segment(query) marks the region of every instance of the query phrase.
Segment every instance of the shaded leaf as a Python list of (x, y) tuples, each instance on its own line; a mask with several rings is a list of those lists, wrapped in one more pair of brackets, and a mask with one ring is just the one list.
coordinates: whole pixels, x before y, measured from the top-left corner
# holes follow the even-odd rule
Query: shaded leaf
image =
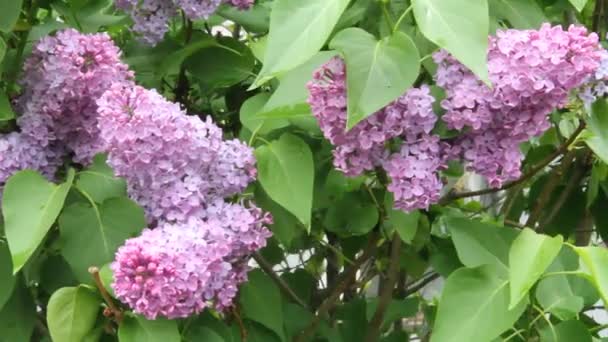
[(534, 1), (524, 0), (489, 0), (490, 12), (502, 19), (506, 19), (514, 28), (521, 29), (537, 29), (544, 23), (549, 21), (538, 4)]
[(13, 274), (13, 270), (10, 252), (6, 243), (0, 240), (0, 311), (4, 305), (10, 298), (15, 286), (16, 278)]
[(117, 248), (128, 238), (136, 236), (146, 225), (143, 209), (126, 197), (108, 199), (100, 206), (92, 202), (88, 203), (78, 202), (66, 207), (59, 218), (60, 233), (63, 246), (61, 252), (73, 269), (74, 273), (81, 282), (90, 282), (91, 278), (88, 272), (89, 267), (93, 266), (100, 267), (112, 261)]
[(36, 319), (36, 306), (31, 295), (21, 280), (14, 288), (14, 290), (9, 300), (0, 311), (0, 342), (25, 342), (30, 341), (33, 331)]
[(6, 1), (0, 1), (0, 31), (7, 32), (11, 32), (18, 20), (21, 12), (23, 0), (10, 0)]
[(271, 279), (260, 270), (254, 270), (248, 275), (249, 280), (240, 287), (240, 302), (244, 316), (249, 319), (259, 323), (271, 330), (279, 336), (285, 342), (285, 335), (283, 331), (283, 304), (280, 291)]
[(587, 327), (583, 322), (575, 320), (568, 321), (565, 321), (553, 326), (548, 326), (540, 331), (540, 341), (543, 342), (592, 342), (592, 338)]

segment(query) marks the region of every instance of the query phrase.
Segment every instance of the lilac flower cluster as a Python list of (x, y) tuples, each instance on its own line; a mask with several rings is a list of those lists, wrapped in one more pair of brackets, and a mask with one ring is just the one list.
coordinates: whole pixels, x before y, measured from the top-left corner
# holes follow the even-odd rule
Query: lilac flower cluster
[(71, 154), (74, 161), (87, 164), (100, 149), (98, 137), (96, 99), (115, 82), (128, 82), (133, 76), (126, 65), (120, 61), (120, 52), (107, 34), (83, 35), (74, 30), (68, 29), (40, 40), (34, 47), (31, 55), (25, 63), (23, 77), (21, 83), (25, 90), (18, 102), (17, 107), (22, 114), (17, 121), (20, 131), (0, 137), (0, 185), (15, 172), (26, 168), (39, 171), (51, 179), (65, 156)]
[(221, 311), (231, 306), (239, 284), (246, 281), (248, 268), (246, 255), (265, 245), (265, 241), (269, 234), (263, 225), (269, 223), (269, 217), (262, 215), (258, 209), (250, 209), (237, 205), (220, 203), (215, 205), (212, 218), (205, 221), (193, 219), (177, 224), (163, 223), (153, 230), (147, 229), (139, 237), (128, 240), (124, 246), (120, 247), (116, 255), (116, 260), (112, 265), (114, 276), (113, 288), (117, 296), (137, 312), (143, 314), (149, 319), (154, 319), (160, 315), (171, 319), (187, 317), (200, 312), (209, 306)]
[(256, 177), (255, 160), (252, 149), (236, 140), (222, 141), (222, 130), (208, 119), (204, 122), (197, 117), (186, 115), (179, 105), (168, 101), (155, 91), (128, 84), (115, 84), (98, 100), (99, 110), (99, 126), (105, 151), (109, 153), (108, 162), (118, 175), (127, 179), (130, 196), (144, 207), (150, 221), (182, 221), (193, 216), (200, 216), (205, 209), (205, 204), (216, 198), (225, 198), (241, 192)]
[(118, 175), (126, 179), (130, 196), (144, 207), (153, 230), (146, 230), (141, 236), (129, 240), (118, 251), (112, 267), (115, 275), (113, 286), (118, 298), (140, 313), (151, 319), (159, 315), (170, 318), (186, 317), (209, 307), (221, 310), (231, 306), (239, 284), (246, 280), (249, 256), (264, 246), (271, 234), (266, 227), (273, 219), (251, 204), (231, 204), (224, 199), (243, 191), (256, 176), (255, 161), (252, 149), (237, 140), (223, 140), (222, 131), (209, 118), (204, 121), (197, 117), (187, 115), (178, 104), (169, 102), (155, 91), (132, 85), (116, 83), (98, 100), (100, 137), (108, 154), (108, 162)]
[[(325, 136), (334, 146), (334, 166), (349, 176), (356, 176), (381, 166), (392, 180), (387, 189), (394, 194), (396, 207), (407, 211), (426, 208), (438, 200), (442, 185), (437, 174), (450, 159), (464, 160), (469, 169), (487, 177), (491, 186), (498, 187), (506, 181), (518, 178), (521, 173), (521, 154), (519, 144), (549, 129), (548, 113), (567, 104), (569, 92), (579, 87), (595, 73), (596, 78), (603, 79), (608, 73), (608, 53), (601, 49), (596, 34), (587, 32), (585, 28), (572, 26), (567, 30), (545, 24), (538, 30), (504, 30), (489, 38), (488, 67), (492, 88), (482, 82), (467, 68), (444, 51), (436, 52), (433, 57), (438, 66), (435, 83), (445, 89), (446, 97), (441, 103), (446, 112), (442, 117), (448, 128), (461, 131), (460, 137), (443, 141), (430, 133), (437, 120), (432, 110), (433, 98), (426, 87), (411, 89), (398, 99), (346, 132), (346, 73), (343, 61), (336, 57), (315, 72), (309, 86), (309, 103)], [(399, 152), (391, 154), (386, 147), (396, 140), (402, 143)], [(604, 87), (596, 91), (603, 94), (608, 90)], [(602, 58), (606, 60), (604, 67), (599, 63)]]
[[(389, 189), (394, 194), (396, 207), (408, 211), (420, 208), (426, 208), (438, 199), (441, 186), (437, 172), (442, 165), (440, 155), (439, 138), (430, 134), (437, 120), (432, 108), (434, 100), (428, 87), (411, 89), (392, 103), (364, 120), (346, 132), (346, 122), (347, 110), (345, 65), (341, 58), (335, 57), (315, 72), (312, 80), (308, 85), (310, 95), (308, 101), (325, 137), (335, 146), (333, 153), (335, 167), (350, 176), (356, 176), (378, 167), (384, 167), (392, 180)], [(391, 155), (384, 146), (388, 141), (399, 137), (404, 142), (400, 152)]]
[(579, 97), (583, 102), (585, 108), (590, 109), (592, 104), (599, 98), (608, 95), (608, 51), (602, 51), (602, 53), (600, 65), (593, 75), (589, 78), (584, 86), (579, 93)]
[(154, 45), (163, 39), (169, 28), (169, 21), (174, 17), (178, 15), (181, 9), (186, 17), (191, 20), (207, 19), (223, 2), (240, 9), (245, 10), (253, 6), (254, 0), (116, 0), (114, 5), (123, 10), (129, 12), (134, 22), (133, 31), (140, 35), (143, 41), (151, 45)]
[(461, 130), (466, 128), (467, 132), (453, 143), (450, 155), (459, 156), (467, 162), (468, 168), (488, 178), (491, 186), (498, 187), (506, 181), (519, 178), (522, 156), (519, 150), (519, 144), (546, 131), (550, 126), (548, 116), (554, 109), (564, 107), (568, 101), (568, 95), (571, 90), (581, 86), (598, 68), (603, 53), (598, 43), (598, 36), (594, 33), (589, 34), (584, 27), (571, 26), (567, 31), (558, 26), (552, 27), (547, 23), (538, 30), (512, 30), (498, 31), (496, 37), (490, 37), (488, 56), (488, 67), (492, 89), (484, 84), (469, 70), (443, 50), (433, 56), (439, 67), (436, 76), (436, 83), (446, 90), (446, 97), (440, 105), (447, 111), (442, 118), (451, 129)]

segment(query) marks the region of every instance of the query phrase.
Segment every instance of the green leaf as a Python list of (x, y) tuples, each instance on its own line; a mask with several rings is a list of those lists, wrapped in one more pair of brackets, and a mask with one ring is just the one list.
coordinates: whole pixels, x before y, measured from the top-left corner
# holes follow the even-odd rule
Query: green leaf
[(285, 318), (285, 328), (288, 340), (293, 341), (307, 326), (312, 319), (314, 315), (309, 311), (298, 305), (290, 303), (285, 303), (283, 310), (283, 315)]
[(276, 202), (296, 216), (305, 226), (309, 227), (311, 222), (311, 213), (313, 196), (314, 174), (314, 168), (312, 154), (307, 144), (299, 138), (291, 134), (285, 133), (278, 140), (258, 148), (255, 152), (258, 163), (258, 180), (268, 195)]
[(512, 243), (509, 253), (510, 304), (508, 308), (513, 309), (528, 292), (544, 272), (558, 255), (562, 246), (563, 240), (561, 235), (552, 238), (548, 236), (537, 234), (529, 228), (525, 228)]
[[(7, 47), (6, 43), (4, 39), (0, 37), (0, 69), (2, 66), (2, 61), (3, 61), (7, 51)], [(1, 118), (7, 114), (5, 113), (0, 113), (0, 118)], [(2, 96), (7, 96), (3, 94)], [(4, 108), (3, 111), (5, 110)]]
[(307, 102), (309, 94), (306, 84), (311, 80), (312, 75), (315, 70), (328, 61), (331, 57), (335, 56), (336, 52), (330, 51), (321, 51), (315, 55), (308, 61), (283, 75), (279, 76), (279, 85), (269, 99), (259, 111), (256, 116), (260, 118), (271, 119), (277, 120), (282, 119), (297, 126), (298, 120), (307, 120), (311, 121), (313, 125), (318, 125), (311, 112), (310, 107)]
[(402, 240), (406, 243), (411, 244), (416, 235), (418, 229), (418, 225), (420, 217), (420, 211), (415, 211), (408, 213), (398, 210), (392, 209), (388, 211), (388, 218), (386, 224), (395, 229), (399, 235)]
[(487, 66), (487, 56), (489, 25), (489, 17), (487, 0), (464, 0), (456, 1), (434, 0), (412, 0), (415, 19), (422, 33), (432, 42), (448, 51), (457, 59), (470, 69), (486, 84), (490, 85)]
[(582, 12), (582, 11), (587, 3), (589, 1), (587, 0), (569, 0), (572, 5), (578, 10), (576, 11)]
[(593, 204), (597, 198), (599, 192), (600, 184), (605, 181), (608, 175), (608, 165), (600, 161), (596, 161), (598, 162), (594, 163), (591, 171), (591, 175), (587, 186), (586, 197), (586, 203), (588, 208), (593, 205)]
[(23, 0), (11, 0), (7, 1), (0, 1), (0, 31), (7, 32), (11, 32), (18, 20), (20, 15)]
[[(15, 114), (13, 110), (8, 97), (4, 92), (0, 92), (0, 122), (5, 121), (11, 120), (15, 118)], [(0, 46), (0, 62), (2, 61), (1, 48), (1, 43)], [(0, 38), (0, 42), (2, 41)]]
[(240, 287), (240, 303), (245, 317), (251, 320), (259, 323), (273, 331), (280, 337), (282, 341), (285, 341), (285, 335), (283, 329), (283, 305), (280, 291), (271, 279), (260, 270), (254, 270), (248, 275), (249, 280)]
[(185, 59), (184, 64), (185, 68), (196, 78), (201, 85), (207, 89), (213, 89), (231, 86), (253, 75), (252, 71), (255, 63), (255, 59), (250, 49), (242, 43), (232, 38), (226, 37), (219, 37), (215, 45), (204, 49), (200, 49)]
[(118, 331), (118, 340), (121, 342), (181, 342), (181, 337), (178, 330), (177, 321), (158, 318), (152, 321), (148, 320), (141, 316), (138, 315), (134, 317), (126, 316), (120, 325)]
[(330, 231), (345, 237), (365, 235), (371, 231), (377, 225), (379, 218), (379, 214), (377, 209), (373, 202), (364, 199), (357, 193), (348, 193), (341, 199), (337, 201), (334, 205), (330, 206), (325, 217), (324, 222), (325, 228)]
[(524, 311), (527, 305), (527, 297), (523, 300), (513, 309), (508, 308), (510, 300), (509, 296), (508, 281), (501, 278), (502, 271), (494, 265), (487, 265), (471, 269), (463, 268), (455, 271), (447, 278), (440, 301), (432, 335), (431, 342), (475, 341), (490, 341), (511, 327)]
[[(216, 317), (207, 310), (205, 310), (191, 325), (183, 339), (183, 341), (202, 342), (208, 340), (198, 337), (201, 336), (214, 336), (203, 330), (210, 330), (218, 336), (220, 337), (220, 342), (237, 342), (241, 340), (239, 335), (238, 339), (233, 339), (232, 331), (223, 321)], [(186, 329), (181, 332), (183, 334)]]
[(259, 93), (248, 99), (242, 104), (240, 111), (240, 120), (243, 125), (252, 132), (256, 132), (259, 134), (264, 135), (273, 130), (285, 127), (289, 125), (289, 120), (282, 118), (260, 118), (256, 115), (266, 104), (271, 96), (269, 93)]
[(579, 255), (585, 267), (585, 272), (591, 282), (596, 288), (605, 304), (608, 305), (608, 268), (605, 267), (608, 265), (608, 250), (602, 247), (574, 247), (574, 249)]
[(287, 248), (290, 248), (293, 240), (295, 238), (303, 231), (298, 224), (298, 220), (295, 216), (275, 202), (271, 200), (261, 187), (256, 187), (255, 194), (255, 202), (264, 210), (272, 213), (273, 219), (273, 223), (269, 227), (275, 237), (281, 244)]
[(544, 23), (549, 21), (538, 4), (534, 1), (524, 0), (489, 0), (490, 12), (502, 19), (506, 19), (514, 28), (521, 29), (537, 29)]
[(270, 21), (270, 31), (262, 69), (253, 86), (259, 86), (281, 73), (288, 71), (304, 63), (317, 53), (325, 43), (350, 0), (276, 0), (273, 6)]
[(192, 341), (216, 342), (223, 342), (225, 341), (222, 337), (212, 330), (208, 328), (202, 327), (197, 329), (196, 334), (190, 334)]
[(88, 272), (89, 267), (94, 266), (101, 267), (107, 263), (111, 262), (118, 247), (123, 244), (125, 240), (136, 235), (147, 226), (143, 210), (127, 197), (112, 198), (107, 200), (99, 206), (89, 198), (90, 202), (77, 202), (66, 207), (59, 218), (59, 224), (61, 236), (62, 248), (61, 252), (72, 268), (79, 281), (86, 283), (90, 282), (91, 278)]
[(94, 158), (91, 166), (82, 171), (78, 172), (75, 184), (78, 188), (89, 194), (92, 199), (97, 203), (102, 203), (107, 199), (114, 197), (127, 196), (126, 187), (126, 182), (124, 179), (116, 177), (112, 169), (107, 165), (106, 160), (107, 156), (104, 154), (97, 154)]
[(10, 252), (6, 243), (0, 240), (0, 310), (2, 308), (10, 297), (13, 292), (15, 286), (16, 278), (13, 274), (11, 256)]
[(2, 203), (2, 210), (5, 221), (5, 231), (12, 256), (13, 268), (14, 273), (18, 272), (24, 265), (41, 242), (59, 214), (74, 178), (74, 170), (69, 170), (67, 181), (59, 186), (49, 182), (37, 172), (26, 170), (13, 175), (6, 183)]
[(587, 134), (585, 140), (587, 144), (593, 151), (604, 163), (608, 163), (608, 102), (604, 99), (598, 99), (592, 106), (591, 115), (587, 123), (587, 129), (590, 134)]
[(336, 35), (330, 43), (330, 47), (341, 52), (345, 60), (347, 76), (347, 96), (348, 100), (347, 129), (351, 129), (359, 122), (399, 97), (412, 85), (418, 76), (420, 69), (420, 57), (415, 44), (405, 33), (399, 31), (379, 41), (371, 34), (359, 28), (347, 28)]
[(512, 228), (502, 227), (469, 219), (454, 217), (449, 217), (445, 221), (451, 233), (459, 258), (464, 265), (468, 267), (477, 267), (485, 264), (494, 265), (506, 276), (509, 274), (509, 254), (510, 246), (517, 236), (518, 232)]
[(92, 291), (83, 286), (62, 288), (54, 293), (49, 300), (47, 311), (47, 319), (49, 331), (51, 336), (54, 341), (70, 342), (80, 342), (94, 327), (97, 315), (100, 310), (101, 301)]
[(62, 256), (57, 254), (50, 256), (44, 260), (40, 267), (40, 287), (47, 293), (51, 294), (64, 287), (69, 287), (76, 286), (79, 284), (74, 275), (71, 268), (67, 262)]
[(9, 300), (0, 311), (0, 342), (25, 342), (30, 341), (36, 320), (36, 305), (28, 289), (24, 285), (22, 280), (15, 287), (13, 292)]
[(268, 31), (270, 23), (270, 8), (273, 2), (263, 2), (256, 4), (251, 8), (246, 11), (241, 10), (233, 6), (225, 5), (219, 7), (216, 13), (223, 17), (241, 25), (246, 30), (250, 32), (264, 32)]
[(107, 265), (102, 266), (99, 271), (100, 277), (102, 284), (109, 294), (115, 297), (115, 295), (111, 286), (111, 285), (113, 281), (113, 272), (110, 266), (110, 264), (105, 264)]
[(592, 342), (592, 338), (586, 325), (582, 321), (574, 320), (565, 321), (553, 326), (549, 326), (541, 330), (540, 331), (540, 341), (543, 342)]

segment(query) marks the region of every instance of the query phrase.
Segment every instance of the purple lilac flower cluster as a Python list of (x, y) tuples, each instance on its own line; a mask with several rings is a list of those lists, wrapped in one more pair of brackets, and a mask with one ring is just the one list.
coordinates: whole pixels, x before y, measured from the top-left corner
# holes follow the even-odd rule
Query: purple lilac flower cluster
[(180, 10), (191, 20), (206, 19), (224, 2), (234, 7), (244, 10), (248, 9), (253, 6), (254, 0), (116, 0), (114, 5), (123, 10), (129, 12), (134, 22), (133, 31), (140, 35), (143, 41), (151, 45), (154, 45), (163, 39), (169, 28), (169, 21), (174, 17), (178, 15)]
[(17, 106), (22, 115), (16, 120), (21, 131), (8, 134), (0, 137), (0, 186), (15, 172), (24, 169), (35, 169), (51, 179), (65, 156), (71, 154), (74, 161), (81, 163), (89, 163), (95, 153), (100, 151), (97, 123), (97, 109), (96, 100), (115, 82), (128, 82), (134, 76), (120, 60), (121, 53), (107, 34), (83, 35), (74, 30), (68, 29), (40, 40), (34, 47), (31, 55), (25, 63), (23, 77), (21, 83), (25, 90), (18, 101)]
[(608, 51), (602, 51), (602, 53), (600, 65), (593, 75), (588, 79), (585, 85), (581, 90), (578, 95), (582, 101), (586, 109), (590, 109), (592, 104), (599, 98), (608, 95)]
[(224, 199), (240, 192), (256, 177), (255, 160), (252, 149), (237, 140), (223, 140), (221, 129), (208, 119), (204, 121), (197, 117), (186, 115), (179, 105), (168, 101), (155, 91), (132, 85), (119, 83), (114, 85), (98, 100), (100, 136), (108, 153), (108, 162), (119, 176), (126, 177), (130, 196), (143, 206), (154, 229), (145, 231), (141, 236), (129, 240), (117, 252), (112, 268), (116, 279), (112, 285), (118, 298), (140, 313), (151, 319), (160, 315), (169, 318), (187, 317), (208, 307), (223, 310), (231, 305), (239, 284), (246, 280), (249, 256), (264, 246), (271, 234), (266, 226), (272, 223), (271, 216), (250, 203), (232, 204)]
[[(446, 97), (440, 104), (446, 111), (442, 118), (450, 129), (463, 131), (459, 138), (443, 141), (431, 133), (437, 119), (432, 110), (433, 99), (427, 87), (411, 89), (398, 99), (346, 132), (346, 73), (343, 61), (339, 58), (334, 58), (315, 72), (309, 86), (309, 102), (325, 136), (334, 146), (334, 166), (349, 176), (355, 176), (381, 166), (392, 180), (387, 189), (394, 194), (396, 207), (406, 211), (426, 208), (438, 200), (442, 185), (437, 174), (451, 159), (464, 160), (469, 169), (487, 177), (491, 186), (498, 187), (506, 181), (518, 178), (521, 173), (521, 154), (519, 144), (549, 129), (548, 113), (567, 104), (569, 91), (581, 86), (593, 73), (602, 78), (608, 73), (599, 62), (606, 53), (599, 45), (597, 34), (588, 34), (585, 28), (572, 26), (567, 30), (545, 24), (538, 30), (513, 30), (499, 31), (496, 36), (489, 38), (488, 65), (492, 89), (484, 84), (467, 68), (444, 51), (435, 52), (434, 59), (438, 66), (435, 82), (446, 90)], [(396, 138), (403, 144), (397, 153), (389, 153), (386, 144)]]
[[(146, 229), (139, 237), (128, 240), (117, 252), (116, 260), (112, 265), (114, 276), (113, 288), (117, 296), (137, 312), (151, 319), (161, 316), (169, 318), (187, 317), (200, 312), (209, 306), (221, 311), (231, 306), (240, 283), (246, 281), (248, 268), (246, 255), (264, 246), (269, 233), (263, 226), (269, 223), (269, 218), (256, 209), (251, 210), (239, 205), (221, 203), (217, 206), (212, 218), (206, 221), (195, 219), (176, 224), (164, 223), (152, 230)], [(230, 220), (228, 228), (223, 220)]]
[[(353, 129), (346, 131), (347, 100), (346, 95), (346, 70), (342, 59), (335, 57), (314, 73), (313, 79), (308, 85), (310, 95), (308, 101), (325, 137), (335, 146), (333, 153), (335, 166), (349, 176), (356, 176), (378, 167), (384, 167), (391, 179), (389, 190), (394, 193), (396, 207), (408, 211), (420, 208), (426, 208), (438, 199), (441, 188), (441, 183), (438, 178), (437, 171), (441, 166), (439, 138), (430, 134), (437, 120), (432, 108), (434, 100), (427, 86), (411, 89), (395, 101), (356, 125)], [(398, 137), (404, 142), (399, 152), (390, 154), (385, 147), (386, 142)]]
[(461, 130), (466, 128), (467, 132), (453, 143), (450, 156), (459, 156), (466, 161), (469, 169), (485, 176), (492, 187), (500, 187), (504, 182), (520, 177), (522, 156), (519, 150), (519, 144), (543, 133), (550, 127), (548, 116), (552, 111), (567, 105), (569, 92), (580, 86), (598, 69), (603, 52), (598, 42), (598, 36), (594, 33), (589, 34), (584, 27), (571, 26), (566, 30), (546, 24), (538, 30), (512, 30), (498, 31), (496, 37), (490, 37), (488, 56), (488, 66), (492, 89), (478, 80), (474, 74), (444, 51), (437, 52), (433, 57), (439, 67), (436, 76), (436, 83), (446, 90), (446, 97), (440, 105), (447, 111), (442, 118), (451, 129)]

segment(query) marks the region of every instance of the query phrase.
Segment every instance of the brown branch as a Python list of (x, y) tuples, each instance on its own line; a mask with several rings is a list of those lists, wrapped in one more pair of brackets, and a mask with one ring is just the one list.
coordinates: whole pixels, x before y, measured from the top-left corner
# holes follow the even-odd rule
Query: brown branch
[(381, 333), (382, 324), (384, 320), (384, 316), (392, 298), (394, 288), (399, 274), (401, 245), (401, 237), (396, 233), (394, 232), (391, 247), (391, 251), (390, 264), (388, 272), (388, 276), (383, 288), (382, 287), (378, 303), (377, 308), (371, 321), (369, 324), (367, 334), (365, 340), (367, 342), (374, 342), (378, 341)]
[(276, 284), (283, 292), (286, 295), (295, 302), (305, 308), (309, 307), (308, 306), (305, 301), (300, 298), (289, 286), (273, 269), (271, 264), (260, 254), (256, 251), (253, 255), (254, 260), (257, 262), (262, 269)]
[(243, 321), (240, 314), (239, 310), (237, 306), (236, 306), (232, 308), (232, 314), (238, 325), (241, 338), (241, 342), (246, 342), (248, 337), (248, 333), (246, 329)]
[(578, 136), (586, 126), (582, 121), (579, 126), (567, 141), (562, 144), (555, 152), (548, 156), (539, 163), (531, 168), (530, 171), (525, 174), (520, 178), (512, 182), (507, 183), (501, 187), (497, 188), (491, 188), (468, 192), (463, 192), (459, 193), (451, 192), (442, 197), (439, 202), (440, 205), (444, 205), (450, 202), (458, 199), (479, 196), (509, 189), (530, 179), (548, 165), (555, 159), (565, 153), (566, 153), (570, 145), (575, 142)]
[(294, 339), (294, 342), (306, 342), (314, 335), (321, 320), (334, 305), (341, 295), (355, 279), (356, 273), (363, 264), (366, 261), (374, 255), (377, 247), (376, 245), (379, 239), (379, 233), (374, 233), (370, 238), (366, 247), (360, 257), (356, 259), (342, 275), (337, 283), (336, 287), (331, 291), (329, 296), (323, 301), (319, 307), (315, 316), (301, 334)]
[[(187, 76), (185, 67), (182, 62), (179, 73), (176, 86), (174, 91), (175, 97), (175, 102), (181, 103), (187, 110), (189, 106), (188, 101), (188, 95), (190, 87), (190, 83)], [(182, 13), (185, 30), (185, 43), (186, 45), (191, 41), (193, 33), (193, 22), (186, 18), (185, 14)]]
[(549, 177), (543, 187), (527, 220), (526, 221), (525, 226), (532, 228), (534, 228), (543, 211), (550, 200), (554, 190), (558, 186), (574, 160), (575, 154), (576, 151), (572, 150), (562, 160), (560, 166), (555, 169)]
[(544, 230), (545, 226), (553, 221), (577, 186), (578, 186), (585, 175), (587, 171), (588, 161), (591, 155), (591, 151), (586, 151), (582, 157), (580, 161), (578, 161), (573, 173), (570, 177), (565, 189), (561, 192), (556, 202), (551, 209), (548, 215), (543, 219), (542, 224), (538, 226), (538, 231), (541, 232)]
[(115, 305), (110, 294), (107, 291), (102, 281), (100, 276), (98, 267), (93, 266), (88, 269), (88, 271), (92, 276), (97, 287), (102, 297), (108, 306), (108, 310), (106, 311), (109, 315), (115, 319), (118, 324), (122, 322), (124, 315), (122, 310)]

